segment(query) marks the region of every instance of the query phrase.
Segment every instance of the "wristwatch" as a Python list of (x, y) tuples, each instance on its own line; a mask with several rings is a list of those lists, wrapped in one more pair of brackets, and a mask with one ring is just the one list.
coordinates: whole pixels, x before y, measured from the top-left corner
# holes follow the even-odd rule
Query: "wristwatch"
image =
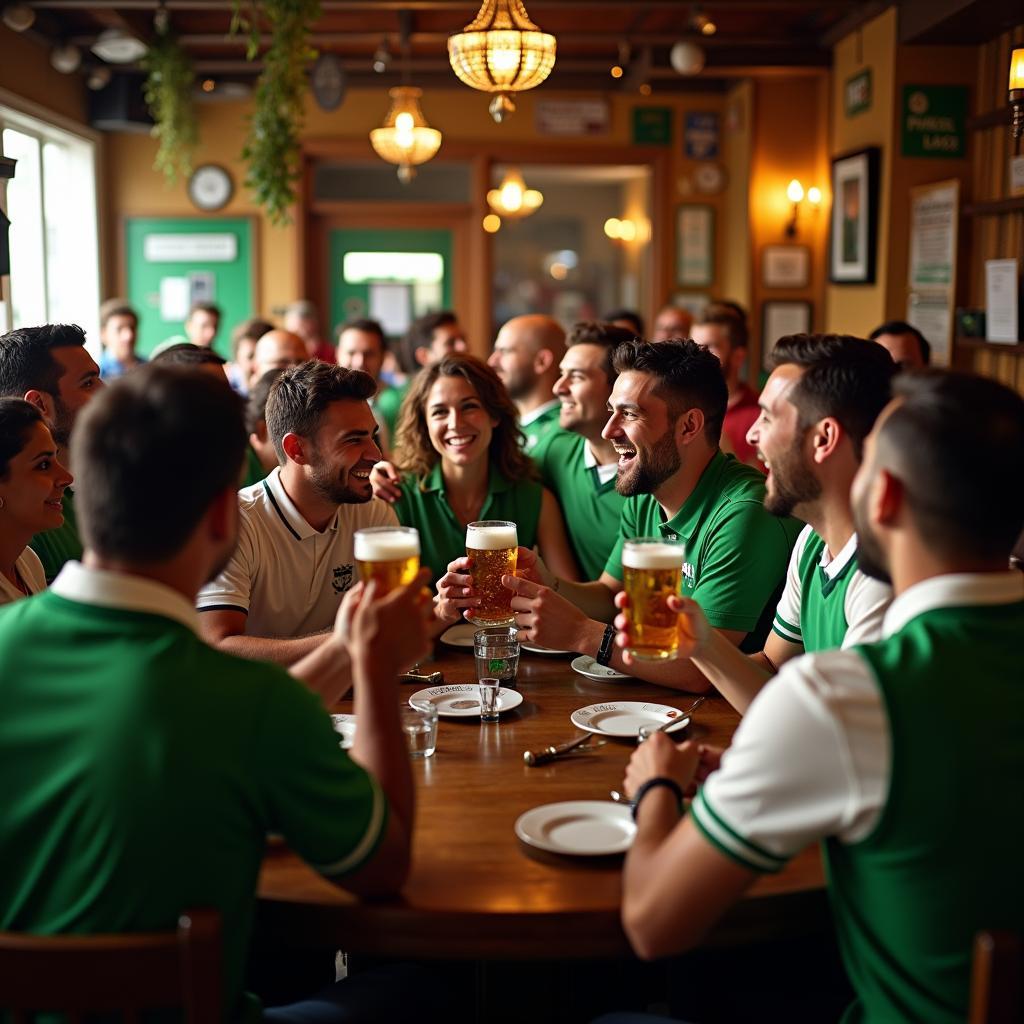
[(610, 663), (613, 650), (615, 634), (615, 630), (613, 625), (607, 625), (604, 632), (601, 643), (596, 655), (595, 660), (599, 665), (607, 667)]

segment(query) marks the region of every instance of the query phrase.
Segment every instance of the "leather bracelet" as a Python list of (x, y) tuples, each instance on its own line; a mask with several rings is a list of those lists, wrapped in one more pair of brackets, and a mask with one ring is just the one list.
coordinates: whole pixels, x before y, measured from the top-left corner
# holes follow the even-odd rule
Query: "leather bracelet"
[(599, 665), (607, 667), (611, 660), (613, 649), (615, 634), (615, 629), (613, 625), (607, 625), (604, 632), (595, 660)]
[(634, 798), (632, 806), (632, 815), (635, 822), (641, 801), (653, 788), (664, 787), (668, 789), (675, 795), (678, 806), (678, 810), (680, 817), (684, 812), (683, 793), (682, 789), (676, 781), (668, 777), (660, 776), (648, 780), (639, 787)]

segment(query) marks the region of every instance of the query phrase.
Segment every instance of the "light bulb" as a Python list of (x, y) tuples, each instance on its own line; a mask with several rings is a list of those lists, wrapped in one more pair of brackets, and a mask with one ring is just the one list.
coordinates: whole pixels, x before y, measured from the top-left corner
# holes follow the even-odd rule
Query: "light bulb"
[(404, 133), (411, 133), (414, 126), (414, 120), (413, 115), (408, 112), (402, 112), (397, 115), (395, 121), (395, 127), (397, 131)]
[(802, 184), (796, 179), (792, 179), (788, 186), (786, 194), (790, 202), (794, 203), (798, 203), (802, 201), (804, 197), (804, 190)]
[(501, 226), (501, 220), (499, 216), (493, 213), (485, 216), (482, 221), (482, 226), (485, 231), (492, 234), (497, 232)]
[(610, 218), (605, 221), (604, 230), (606, 236), (612, 239), (619, 239), (621, 236), (621, 221), (617, 218)]
[(822, 200), (822, 193), (820, 188), (811, 186), (807, 191), (807, 200), (814, 206), (819, 206)]
[(523, 201), (523, 191), (517, 182), (508, 182), (500, 189), (501, 204), (505, 209), (512, 212), (517, 211), (521, 208)]

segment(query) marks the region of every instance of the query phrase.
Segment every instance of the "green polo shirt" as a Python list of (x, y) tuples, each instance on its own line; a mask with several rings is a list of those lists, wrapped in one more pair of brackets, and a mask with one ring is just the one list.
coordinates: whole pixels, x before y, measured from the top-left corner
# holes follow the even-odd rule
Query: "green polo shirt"
[[(440, 462), (421, 480), (406, 474), (401, 483), (401, 496), (393, 507), (402, 526), (414, 527), (420, 532), (421, 565), (431, 568), (434, 583), (444, 575), (450, 562), (465, 555), (466, 527), (459, 522), (447, 500)], [(489, 472), (488, 491), (479, 518), (483, 520), (504, 520), (517, 523), (518, 545), (531, 548), (536, 544), (542, 497), (542, 485), (532, 480), (511, 482), (492, 465)]]
[[(238, 658), (209, 647), (184, 622), (159, 614), (69, 599), (51, 590), (0, 609), (0, 666), (4, 711), (0, 719), (0, 773), (5, 794), (0, 806), (0, 929), (39, 934), (94, 934), (172, 929), (184, 908), (214, 907), (223, 921), (225, 1018), (258, 1017), (256, 1001), (243, 999), (244, 968), (255, 905), (256, 884), (268, 833), (282, 833), (291, 848), (329, 877), (350, 873), (370, 858), (386, 828), (387, 803), (376, 782), (343, 751), (318, 698), (276, 665)], [(68, 566), (80, 578), (88, 571)]]
[(83, 552), (83, 546), (78, 532), (72, 488), (68, 487), (64, 492), (62, 499), (64, 522), (60, 527), (33, 536), (29, 544), (39, 557), (43, 565), (47, 584), (51, 583), (66, 562), (81, 559)]
[(409, 378), (406, 382), (398, 387), (382, 386), (375, 397), (375, 408), (385, 421), (392, 446), (395, 445), (397, 420), (402, 402), (411, 386), (412, 378)]
[(561, 506), (572, 548), (586, 580), (596, 580), (601, 575), (617, 539), (622, 510), (626, 499), (616, 491), (616, 476), (601, 484), (596, 467), (586, 465), (586, 440), (580, 435), (561, 430), (550, 438), (539, 454), (534, 457), (540, 468), (544, 484), (555, 494)]
[(544, 448), (553, 437), (563, 432), (560, 426), (560, 403), (556, 402), (527, 424), (520, 422), (520, 429), (525, 436), (524, 449), (527, 453), (536, 458), (541, 456)]
[(686, 560), (683, 567), (682, 593), (698, 601), (712, 627), (747, 632), (742, 648), (762, 649), (785, 578), (791, 550), (803, 525), (793, 518), (777, 518), (764, 509), (765, 482), (763, 474), (718, 451), (706, 467), (695, 488), (678, 513), (666, 523), (659, 502), (650, 494), (634, 496), (625, 502), (617, 540), (605, 569), (615, 579), (622, 580), (622, 545), (626, 539), (649, 536), (680, 538), (686, 543)]
[(268, 475), (268, 471), (263, 466), (251, 445), (247, 445), (243, 473), (244, 474), (240, 485), (240, 489), (247, 487), (260, 482)]

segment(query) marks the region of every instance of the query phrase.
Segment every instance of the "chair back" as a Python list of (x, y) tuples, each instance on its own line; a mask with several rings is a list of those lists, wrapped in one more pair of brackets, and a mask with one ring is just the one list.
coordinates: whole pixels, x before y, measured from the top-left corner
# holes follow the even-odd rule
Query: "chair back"
[(14, 1024), (26, 1024), (41, 1012), (56, 1012), (76, 1024), (87, 1014), (120, 1012), (127, 1024), (135, 1024), (142, 1010), (181, 1007), (189, 1024), (214, 1024), (222, 1018), (222, 956), (220, 916), (212, 910), (187, 911), (180, 917), (176, 932), (83, 936), (45, 936), (0, 932), (0, 1010), (7, 1010)]
[(1021, 981), (1024, 970), (1024, 946), (1019, 935), (1004, 931), (982, 931), (975, 937), (972, 972), (970, 1008), (968, 1024), (1020, 1024), (1024, 1019), (1024, 986)]

